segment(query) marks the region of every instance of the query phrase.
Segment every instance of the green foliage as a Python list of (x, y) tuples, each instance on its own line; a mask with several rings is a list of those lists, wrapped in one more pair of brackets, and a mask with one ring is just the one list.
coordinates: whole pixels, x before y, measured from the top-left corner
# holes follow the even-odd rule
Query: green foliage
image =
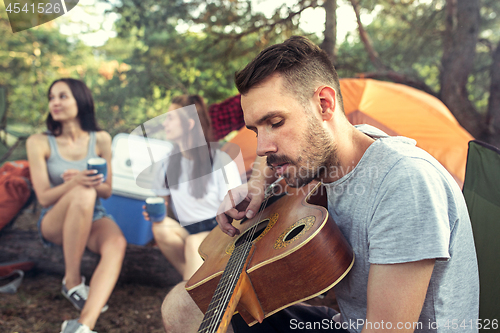
[(352, 38), (349, 34), (344, 41), (338, 46), (337, 57), (337, 62), (335, 65), (340, 78), (345, 78), (356, 77), (357, 74), (373, 70), (374, 68), (366, 55), (363, 44), (359, 42), (356, 38)]
[(56, 24), (51, 23), (12, 35), (6, 18), (1, 18), (0, 25), (2, 36), (8, 36), (0, 42), (0, 55), (1, 84), (7, 84), (9, 89), (9, 123), (29, 125), (33, 132), (43, 130), (47, 109), (46, 90), (52, 81), (61, 77), (73, 77), (83, 79), (93, 92), (100, 126), (114, 135), (120, 132), (129, 132), (141, 123), (165, 112), (173, 96), (186, 93), (203, 95), (208, 104), (219, 102), (238, 93), (234, 85), (234, 73), (240, 69), (264, 47), (282, 41), (293, 34), (303, 34), (298, 28), (299, 17), (296, 13), (306, 8), (317, 6), (316, 1), (300, 0), (292, 9), (281, 5), (271, 17), (253, 11), (251, 1), (205, 0), (193, 0), (189, 2), (178, 0), (123, 0), (111, 10), (121, 16), (116, 23), (117, 36), (99, 48), (90, 48), (73, 38), (61, 34)]
[[(384, 64), (396, 72), (424, 82), (439, 95), (440, 85), (441, 60), (443, 52), (443, 35), (445, 28), (445, 0), (426, 1), (420, 0), (387, 0), (373, 1), (360, 1), (364, 13), (370, 13), (375, 16), (372, 22), (365, 27), (380, 58)], [(485, 112), (489, 94), (491, 58), (493, 49), (500, 41), (500, 10), (500, 2), (496, 0), (482, 0), (480, 41), (478, 44), (473, 73), (469, 79), (468, 89), (470, 94), (469, 98), (480, 112)], [(345, 77), (353, 76), (359, 73), (375, 71), (359, 38), (350, 38), (350, 42), (346, 41), (338, 46), (338, 66), (340, 75)]]
[(90, 47), (78, 42), (74, 43), (68, 42), (67, 36), (61, 34), (58, 29), (53, 23), (49, 23), (17, 33), (12, 33), (7, 17), (0, 17), (0, 69), (0, 84), (7, 86), (9, 107), (7, 120), (10, 127), (23, 127), (23, 132), (28, 133), (38, 132), (45, 129), (44, 123), (48, 112), (47, 103), (47, 90), (51, 82), (62, 77), (73, 77), (81, 79), (89, 83), (91, 77), (97, 75), (98, 62), (95, 58)]
[(7, 86), (9, 103), (8, 121), (26, 124), (37, 127), (41, 124), (45, 112), (46, 96), (46, 81), (55, 77), (56, 71), (47, 70), (46, 68), (61, 61), (55, 56), (57, 51), (68, 47), (66, 42), (58, 38), (51, 38), (51, 34), (47, 30), (39, 28), (27, 30), (16, 34), (12, 33), (8, 20), (2, 17), (0, 21), (0, 33), (3, 37), (0, 41), (0, 80), (0, 84)]
[[(298, 27), (301, 10), (320, 6), (323, 1), (297, 0), (295, 6), (279, 8), (269, 17), (255, 11), (250, 0), (122, 0), (110, 10), (120, 16), (114, 25), (118, 35), (99, 48), (91, 48), (60, 33), (57, 25), (50, 23), (12, 35), (4, 10), (0, 12), (0, 83), (9, 86), (9, 124), (27, 126), (35, 131), (43, 130), (47, 110), (46, 89), (54, 79), (68, 76), (83, 79), (91, 88), (95, 100), (100, 126), (113, 134), (130, 131), (143, 122), (165, 112), (173, 96), (186, 93), (203, 95), (209, 105), (237, 94), (234, 84), (234, 73), (243, 67), (264, 47), (284, 40), (294, 34), (305, 35)], [(361, 12), (373, 15), (373, 21), (365, 27), (383, 63), (394, 71), (424, 82), (438, 94), (443, 42), (445, 0), (360, 0)], [(480, 36), (474, 68), (469, 84), (470, 98), (480, 110), (485, 111), (489, 92), (491, 57), (492, 51), (500, 41), (500, 2), (496, 0), (482, 0)], [(344, 41), (337, 45), (337, 69), (341, 77), (350, 77), (375, 70), (356, 32), (352, 32)], [(319, 45), (322, 40), (313, 34), (309, 37)]]
[(259, 13), (252, 13), (251, 1), (173, 1), (169, 0), (153, 1), (124, 0), (112, 10), (121, 15), (115, 26), (119, 35), (98, 50), (107, 60), (116, 59), (129, 65), (131, 69), (123, 74), (116, 73), (109, 81), (104, 82), (98, 90), (94, 90), (106, 112), (103, 122), (109, 126), (113, 125), (115, 130), (126, 131), (133, 129), (142, 122), (165, 112), (172, 96), (183, 94), (201, 94), (208, 104), (219, 102), (238, 93), (234, 85), (234, 73), (245, 66), (257, 53), (266, 46), (283, 40), (294, 33), (300, 33), (297, 27), (297, 20), (286, 19), (290, 12), (281, 7), (271, 19)]

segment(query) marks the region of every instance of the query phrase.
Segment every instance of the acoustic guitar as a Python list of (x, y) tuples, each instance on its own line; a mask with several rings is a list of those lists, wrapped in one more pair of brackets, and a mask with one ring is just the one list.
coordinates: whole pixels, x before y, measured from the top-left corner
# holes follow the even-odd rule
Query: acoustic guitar
[(350, 246), (327, 211), (326, 189), (319, 182), (315, 181), (301, 188), (291, 188), (287, 186), (281, 186), (282, 192), (271, 195), (265, 194), (269, 198), (263, 202), (260, 212), (252, 219), (243, 219), (232, 223), (242, 232), (236, 237), (229, 237), (217, 227), (212, 230), (200, 246), (199, 252), (205, 262), (186, 284), (186, 289), (197, 305), (205, 315), (198, 332), (208, 333), (225, 332), (236, 310), (250, 326), (286, 307), (322, 294), (334, 286), (349, 272), (354, 262), (354, 255)]

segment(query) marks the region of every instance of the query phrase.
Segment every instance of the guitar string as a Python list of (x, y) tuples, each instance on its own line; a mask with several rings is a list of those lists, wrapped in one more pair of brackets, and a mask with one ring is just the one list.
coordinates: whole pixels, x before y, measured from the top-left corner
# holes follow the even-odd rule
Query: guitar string
[[(206, 329), (212, 328), (213, 325), (217, 322), (216, 317), (220, 311), (218, 311), (221, 297), (221, 290), (224, 291), (223, 287), (224, 288), (228, 281), (228, 277), (230, 277), (234, 274), (236, 269), (235, 265), (230, 265), (229, 270), (225, 270), (225, 274), (222, 276), (212, 300), (203, 322), (206, 324)], [(235, 257), (233, 257), (233, 262), (241, 252), (241, 248), (236, 248), (234, 253)]]
[[(217, 292), (217, 296), (214, 295), (214, 301), (212, 305), (216, 304), (217, 305), (212, 307), (207, 313), (209, 317), (205, 319), (207, 326), (206, 328), (216, 330), (223, 314), (223, 311), (220, 311), (222, 306), (223, 306), (230, 300), (226, 296), (231, 296), (234, 290), (235, 285), (238, 278), (242, 270), (242, 266), (241, 258), (247, 257), (243, 255), (246, 251), (245, 246), (247, 244), (242, 244), (236, 248), (232, 258), (230, 269), (226, 271), (228, 272), (223, 277), (223, 279), (218, 287), (219, 291)], [(233, 283), (232, 288), (225, 288), (229, 281)], [(219, 301), (225, 297), (226, 302)], [(226, 293), (220, 293), (221, 290)], [(224, 294), (222, 297), (219, 295)], [(234, 280), (236, 276), (236, 282)]]
[(209, 326), (205, 328), (211, 328), (216, 322), (216, 316), (218, 313), (219, 307), (215, 305), (221, 304), (220, 303), (221, 296), (225, 290), (225, 285), (227, 285), (228, 277), (232, 277), (236, 272), (238, 265), (234, 265), (235, 261), (237, 262), (238, 257), (242, 252), (242, 247), (238, 246), (234, 251), (229, 263), (228, 262), (229, 267), (224, 272), (214, 294), (210, 305), (203, 322), (205, 324), (201, 326)]
[[(224, 298), (227, 300), (223, 303), (219, 302), (219, 290), (226, 285), (228, 279), (226, 273), (227, 270), (224, 272), (220, 282), (217, 287), (214, 295), (208, 309), (200, 328), (207, 319), (213, 318), (213, 320), (210, 320), (210, 327), (217, 322), (216, 329), (220, 320), (212, 317), (214, 313), (218, 313), (217, 317), (221, 317), (225, 312), (219, 311), (222, 304), (227, 304), (231, 298), (227, 297), (232, 295), (236, 284), (240, 276), (252, 245), (252, 240), (262, 216), (263, 212), (267, 206), (268, 201), (274, 194), (274, 186), (284, 178), (282, 176), (268, 187), (272, 191), (266, 195), (265, 202), (262, 203), (259, 212), (259, 217), (254, 225), (247, 231), (244, 243), (239, 246), (235, 251), (239, 248), (242, 248), (242, 251), (238, 253), (239, 257), (230, 256), (230, 262), (233, 266), (228, 276), (233, 278), (231, 291), (227, 288), (221, 289), (226, 291)], [(237, 265), (233, 265), (233, 258), (236, 258)], [(212, 305), (217, 301), (217, 305), (214, 310)], [(243, 258), (244, 262), (240, 262)], [(206, 318), (208, 314), (210, 318)], [(232, 252), (235, 256), (236, 253)]]
[[(213, 305), (218, 303), (220, 299), (219, 295), (214, 295), (211, 302), (209, 306), (209, 310), (207, 312), (200, 328), (199, 332), (205, 332), (210, 329), (212, 329), (213, 324), (214, 316), (216, 313), (217, 308)], [(227, 275), (224, 275), (220, 278), (222, 279), (218, 285), (216, 292), (218, 294), (220, 294), (220, 288), (225, 284), (225, 280), (227, 280)]]
[[(219, 283), (222, 285), (226, 283), (227, 283), (227, 278), (231, 276), (231, 271), (235, 266), (234, 267), (234, 262), (235, 258), (239, 255), (241, 251), (240, 252), (241, 247), (237, 247), (233, 252), (233, 260), (228, 262), (228, 266), (226, 270), (228, 273), (222, 275), (221, 279)], [(216, 290), (214, 294), (214, 297), (221, 298), (219, 297), (222, 293), (221, 292), (221, 290)]]
[(232, 268), (231, 273), (226, 281), (224, 281), (224, 285), (228, 285), (230, 286), (223, 289), (225, 291), (222, 297), (222, 302), (219, 302), (216, 308), (216, 316), (213, 317), (212, 324), (211, 326), (215, 329), (218, 327), (220, 320), (221, 320), (228, 303), (234, 292), (235, 287), (243, 270), (250, 248), (248, 241), (245, 241), (245, 243), (240, 245), (240, 250), (236, 255), (236, 259)]
[[(240, 256), (238, 264), (233, 270), (239, 270), (238, 274), (234, 274), (232, 282), (233, 286), (232, 290), (227, 292), (225, 297), (226, 301), (223, 303), (219, 303), (219, 309), (222, 304), (227, 304), (233, 292), (235, 285), (241, 274), (245, 263), (247, 259), (252, 246), (252, 240), (254, 236), (258, 226), (262, 218), (262, 215), (266, 207), (269, 200), (274, 194), (274, 186), (284, 178), (282, 176), (271, 185), (270, 186), (271, 192), (267, 196), (264, 201), (261, 205), (259, 212), (259, 216), (254, 225), (250, 227), (246, 234), (247, 234), (244, 241), (242, 248), (244, 244), (244, 250)], [(224, 312), (222, 311), (218, 311), (221, 313), (218, 317), (222, 316)], [(220, 318), (216, 321), (219, 322)]]
[[(231, 289), (227, 288), (221, 289), (225, 292), (223, 296), (223, 302), (217, 302), (217, 305), (210, 315), (211, 320), (210, 321), (207, 328), (217, 329), (223, 314), (222, 308), (226, 308), (228, 302), (234, 291), (234, 288), (242, 272), (243, 267), (245, 263), (252, 245), (252, 239), (255, 234), (258, 225), (261, 219), (264, 210), (265, 210), (268, 201), (272, 194), (271, 194), (260, 207), (259, 214), (259, 218), (255, 221), (257, 221), (246, 233), (245, 239), (241, 245), (236, 248), (242, 248), (237, 254), (236, 263), (231, 268), (231, 274), (228, 276), (232, 279), (228, 282), (233, 285)], [(222, 283), (222, 287), (228, 284), (227, 277)], [(220, 288), (216, 287), (216, 292)], [(200, 330), (199, 332), (205, 332)], [(224, 278), (224, 273), (222, 278)]]
[[(236, 282), (233, 277), (238, 275), (238, 268), (240, 273), (243, 267), (238, 267), (243, 265), (233, 265), (229, 275), (229, 279), (227, 277), (221, 285), (222, 290), (228, 292), (223, 295), (217, 299), (217, 305), (213, 308), (208, 325), (211, 330), (211, 332), (215, 332), (220, 324), (224, 311), (220, 311), (225, 308), (230, 299), (230, 297), (233, 293)], [(241, 257), (241, 254), (245, 252), (242, 246), (238, 252), (234, 254), (239, 257)], [(231, 288), (224, 287), (229, 283), (227, 282), (232, 282)], [(233, 281), (227, 281), (230, 279), (233, 279)], [(238, 259), (237, 257), (234, 258)]]
[[(251, 240), (255, 232), (258, 223), (254, 224), (247, 233), (245, 238), (244, 243), (237, 247), (236, 260), (232, 260), (232, 266), (230, 272), (228, 276), (232, 278), (231, 280), (225, 279), (222, 283), (221, 287), (223, 287), (229, 283), (230, 281), (233, 285), (231, 289), (227, 288), (221, 289), (225, 292), (223, 296), (224, 302), (219, 302), (211, 315), (212, 320), (210, 320), (209, 326), (215, 329), (218, 327), (221, 318), (224, 313), (221, 308), (222, 306), (226, 307), (229, 300), (234, 291), (234, 288), (238, 280), (252, 244)], [(269, 198), (267, 198), (265, 202), (261, 207), (259, 219), (256, 221), (260, 221), (261, 216)], [(216, 314), (214, 318), (214, 313)]]
[[(252, 239), (254, 234), (255, 233), (251, 233), (251, 231), (255, 230), (250, 228), (255, 228), (257, 225), (257, 223), (248, 228), (247, 234), (244, 236), (246, 237), (245, 240), (248, 241)], [(261, 212), (263, 208), (261, 207), (266, 207), (268, 200), (266, 200), (261, 206), (259, 213)], [(228, 265), (233, 265), (235, 264), (234, 259), (237, 256), (234, 256), (232, 261), (229, 262)], [(214, 294), (214, 296), (218, 296), (220, 295), (220, 291), (215, 290), (217, 291)], [(240, 249), (243, 244), (241, 244), (234, 250), (238, 249)], [(224, 275), (223, 273), (223, 277), (229, 275)], [(261, 218), (262, 214), (258, 217)], [(233, 252), (234, 253), (236, 251), (233, 251)], [(224, 282), (227, 282), (227, 278), (226, 281)], [(221, 282), (224, 281), (223, 279)]]

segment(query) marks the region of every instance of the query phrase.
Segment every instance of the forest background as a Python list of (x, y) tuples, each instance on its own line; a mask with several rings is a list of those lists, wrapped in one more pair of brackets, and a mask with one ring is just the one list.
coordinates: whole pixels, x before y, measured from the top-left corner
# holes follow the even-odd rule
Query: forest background
[[(172, 96), (183, 93), (202, 94), (210, 105), (237, 94), (233, 79), (235, 71), (239, 70), (262, 49), (294, 35), (306, 35), (328, 52), (341, 77), (364, 77), (403, 83), (430, 93), (444, 102), (464, 128), (477, 138), (500, 146), (500, 0), (313, 0), (275, 1), (273, 13), (268, 16), (255, 9), (256, 0), (95, 0), (108, 6), (106, 13), (97, 13), (95, 3), (82, 1), (78, 4), (89, 15), (114, 15), (112, 30), (117, 33), (100, 46), (93, 47), (83, 42), (78, 34), (63, 34), (60, 27), (72, 23), (62, 17), (38, 27), (12, 34), (5, 8), (0, 1), (0, 84), (8, 88), (8, 111), (6, 121), (10, 129), (27, 134), (42, 131), (47, 113), (47, 88), (52, 81), (61, 77), (75, 77), (85, 81), (94, 94), (100, 125), (112, 135), (130, 131), (146, 121), (165, 112)], [(323, 34), (308, 33), (301, 29), (300, 22), (306, 10), (323, 9), (324, 16), (318, 18), (325, 25)], [(355, 15), (358, 28), (338, 38), (339, 6), (349, 6)], [(102, 26), (88, 25), (82, 29), (87, 33), (101, 30)], [(21, 158), (24, 153), (22, 146), (10, 159)]]

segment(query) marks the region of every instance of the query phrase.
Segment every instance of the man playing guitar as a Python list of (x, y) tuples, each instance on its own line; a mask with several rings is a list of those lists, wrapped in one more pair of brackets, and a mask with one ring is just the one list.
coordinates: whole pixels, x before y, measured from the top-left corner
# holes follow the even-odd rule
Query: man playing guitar
[[(415, 141), (407, 138), (388, 136), (376, 128), (365, 125), (358, 127), (352, 126), (345, 116), (337, 74), (326, 54), (306, 38), (292, 37), (283, 43), (268, 47), (236, 75), (236, 84), (242, 96), (241, 100), (246, 126), (257, 134), (259, 157), (254, 165), (254, 171), (247, 185), (232, 190), (219, 209), (217, 220), (221, 229), (230, 236), (236, 236), (240, 231), (232, 226), (232, 221), (255, 216), (264, 197), (264, 189), (279, 176), (283, 176), (289, 186), (300, 187), (314, 180), (322, 181), (327, 191), (329, 212), (354, 251), (356, 259), (351, 271), (334, 289), (340, 310), (340, 315), (331, 309), (300, 304), (293, 305), (250, 327), (236, 314), (228, 331), (247, 332), (347, 331), (352, 332), (442, 332), (451, 330), (477, 331), (479, 292), (478, 270), (471, 227), (465, 202), (460, 189), (448, 172), (430, 155), (415, 146)], [(203, 315), (180, 284), (173, 289), (161, 306), (166, 332), (192, 332), (197, 330)]]

